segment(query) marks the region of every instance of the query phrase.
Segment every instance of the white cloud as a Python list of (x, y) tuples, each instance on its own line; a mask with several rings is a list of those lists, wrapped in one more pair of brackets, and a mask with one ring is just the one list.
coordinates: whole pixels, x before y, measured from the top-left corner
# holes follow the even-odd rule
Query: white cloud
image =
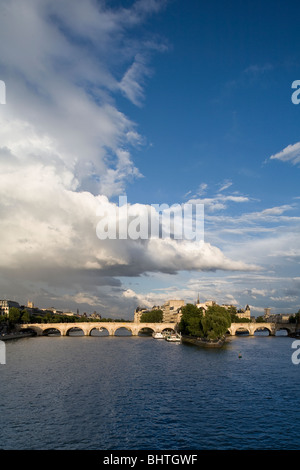
[(145, 59), (139, 53), (135, 58), (133, 63), (130, 66), (124, 75), (120, 83), (120, 88), (127, 98), (134, 104), (138, 106), (142, 104), (144, 97), (143, 84), (145, 77), (150, 75), (150, 71), (145, 62)]
[[(204, 204), (205, 211), (210, 212), (224, 211), (228, 207), (228, 203), (242, 203), (249, 202), (249, 197), (240, 195), (233, 194), (231, 195), (217, 194), (216, 196), (199, 198), (194, 197), (188, 200), (188, 203), (197, 204)], [(206, 189), (206, 185), (205, 187), (202, 189)]]
[(300, 163), (300, 142), (298, 142), (292, 145), (289, 145), (286, 147), (281, 151), (271, 156), (270, 155), (270, 160), (279, 160), (285, 162), (289, 162), (293, 164), (294, 165), (296, 165)]
[[(143, 79), (148, 70), (149, 49), (154, 50), (152, 46), (129, 37), (127, 31), (142, 22), (146, 15), (159, 10), (160, 2), (152, 2), (146, 8), (143, 1), (135, 3), (131, 9), (109, 9), (100, 2), (89, 0), (83, 3), (66, 0), (57, 2), (30, 0), (25, 4), (19, 0), (11, 2), (4, 0), (0, 7), (0, 27), (1, 31), (0, 58), (1, 69), (7, 86), (7, 104), (1, 116), (1, 146), (7, 146), (11, 151), (15, 151), (14, 138), (27, 150), (36, 142), (36, 155), (41, 159), (50, 157), (44, 154), (50, 144), (54, 159), (73, 173), (78, 180), (80, 188), (96, 193), (100, 191), (111, 195), (123, 190), (128, 178), (141, 176), (132, 161), (131, 150), (143, 142), (143, 138), (138, 134), (135, 124), (116, 107), (113, 97), (122, 90), (136, 105), (143, 95)], [(32, 138), (25, 133), (28, 127)]]
[(233, 183), (230, 181), (225, 181), (221, 186), (219, 190), (221, 192), (227, 189), (231, 186), (232, 186)]

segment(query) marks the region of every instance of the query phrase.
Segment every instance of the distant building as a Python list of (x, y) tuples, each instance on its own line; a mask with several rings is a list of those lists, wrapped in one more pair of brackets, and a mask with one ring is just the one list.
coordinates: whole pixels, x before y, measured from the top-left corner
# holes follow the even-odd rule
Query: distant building
[(141, 307), (137, 307), (134, 313), (134, 322), (139, 323), (140, 323), (140, 319), (143, 313), (147, 312), (150, 310), (147, 308)]
[(289, 314), (280, 314), (280, 321), (284, 323), (288, 323), (291, 315)]
[(271, 310), (270, 308), (265, 308), (264, 311), (264, 318), (267, 319), (269, 318), (271, 313), (270, 314)]
[(67, 312), (62, 312), (62, 315), (71, 316), (75, 316), (75, 313), (72, 311), (65, 311)]
[(236, 312), (236, 314), (238, 317), (239, 318), (246, 318), (250, 320), (251, 318), (251, 311), (249, 305), (246, 305), (245, 309), (241, 309)]
[(267, 320), (268, 322), (283, 323), (289, 323), (291, 315), (292, 314), (273, 314), (264, 319)]
[(232, 309), (236, 309), (236, 307), (234, 305), (230, 304), (223, 304), (221, 305), (224, 309), (225, 308), (228, 310)]
[(8, 318), (9, 313), (9, 309), (13, 307), (20, 309), (21, 308), (18, 302), (13, 301), (9, 300), (0, 300), (0, 310), (1, 314), (7, 316)]
[(169, 300), (161, 306), (154, 306), (151, 308), (137, 307), (134, 313), (134, 322), (140, 322), (141, 317), (143, 313), (149, 312), (153, 310), (162, 310), (163, 314), (163, 322), (172, 322), (177, 323), (180, 319), (180, 310), (185, 304), (184, 300)]
[(163, 312), (163, 322), (175, 322), (175, 324), (178, 320), (178, 316), (181, 308), (185, 305), (185, 301), (183, 300), (168, 300), (167, 302), (160, 307)]
[(200, 303), (199, 300), (199, 296), (196, 303), (196, 307), (199, 308), (203, 309), (205, 311), (210, 307), (215, 306), (216, 304), (216, 302), (212, 300), (208, 300), (203, 303)]
[(89, 316), (94, 319), (99, 319), (99, 320), (101, 319), (101, 315), (95, 311)]
[(56, 308), (52, 307), (50, 308), (42, 308), (38, 310), (38, 314), (40, 312), (46, 313), (44, 314), (50, 313), (56, 315), (54, 314), (60, 315), (64, 314), (62, 310), (57, 310)]

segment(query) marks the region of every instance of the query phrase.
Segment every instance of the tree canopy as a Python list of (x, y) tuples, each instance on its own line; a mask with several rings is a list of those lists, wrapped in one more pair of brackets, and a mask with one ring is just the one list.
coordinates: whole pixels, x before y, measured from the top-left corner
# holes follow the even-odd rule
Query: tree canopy
[(197, 308), (194, 304), (186, 304), (181, 310), (182, 314), (181, 319), (179, 325), (179, 330), (182, 334), (187, 335), (199, 336), (203, 336), (203, 332), (202, 323), (203, 314), (202, 309)]
[(148, 323), (146, 322), (154, 323), (158, 323), (162, 322), (163, 318), (163, 311), (159, 309), (155, 309), (148, 312), (144, 312), (141, 316), (140, 321), (142, 323)]
[(215, 305), (208, 308), (202, 321), (204, 336), (210, 339), (216, 339), (224, 335), (231, 324), (231, 315), (226, 308)]
[(182, 316), (179, 325), (179, 330), (182, 334), (196, 336), (209, 339), (216, 339), (222, 337), (230, 326), (231, 324), (231, 313), (225, 308), (217, 305), (211, 306), (204, 312), (193, 304), (188, 304), (182, 308)]

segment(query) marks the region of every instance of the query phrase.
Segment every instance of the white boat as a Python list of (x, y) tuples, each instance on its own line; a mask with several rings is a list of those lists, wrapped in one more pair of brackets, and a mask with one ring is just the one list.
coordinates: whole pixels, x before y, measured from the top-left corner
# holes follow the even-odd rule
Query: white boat
[(172, 334), (167, 336), (166, 335), (165, 339), (170, 342), (181, 342), (181, 335), (179, 334)]
[(152, 335), (153, 338), (158, 339), (164, 339), (164, 335), (160, 332), (153, 332)]

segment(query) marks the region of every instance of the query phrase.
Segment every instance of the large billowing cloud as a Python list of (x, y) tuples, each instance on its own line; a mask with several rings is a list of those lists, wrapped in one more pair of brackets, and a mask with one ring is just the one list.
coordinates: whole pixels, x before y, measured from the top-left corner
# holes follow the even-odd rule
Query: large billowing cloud
[[(1, 238), (0, 265), (3, 278), (14, 289), (18, 288), (20, 293), (35, 292), (35, 286), (42, 282), (46, 298), (45, 286), (60, 287), (60, 298), (70, 300), (68, 289), (72, 287), (77, 293), (73, 300), (97, 305), (97, 287), (106, 285), (121, 289), (117, 276), (137, 276), (147, 272), (162, 272), (175, 273), (181, 270), (245, 270), (253, 268), (239, 261), (231, 261), (217, 248), (207, 243), (182, 241), (168, 239), (130, 240), (100, 240), (96, 235), (99, 207), (112, 208), (111, 196), (122, 194), (129, 182), (142, 176), (133, 161), (132, 150), (142, 145), (143, 141), (135, 123), (119, 109), (116, 103), (116, 96), (124, 96), (139, 107), (144, 100), (144, 84), (151, 74), (149, 61), (152, 53), (165, 50), (165, 45), (146, 36), (144, 41), (136, 39), (134, 32), (149, 15), (158, 13), (165, 2), (143, 0), (137, 1), (129, 8), (108, 8), (105, 3), (94, 0), (76, 1), (2, 0), (0, 7), (0, 69), (7, 88), (7, 104), (0, 109), (0, 184)], [(29, 284), (21, 290), (22, 279)]]

